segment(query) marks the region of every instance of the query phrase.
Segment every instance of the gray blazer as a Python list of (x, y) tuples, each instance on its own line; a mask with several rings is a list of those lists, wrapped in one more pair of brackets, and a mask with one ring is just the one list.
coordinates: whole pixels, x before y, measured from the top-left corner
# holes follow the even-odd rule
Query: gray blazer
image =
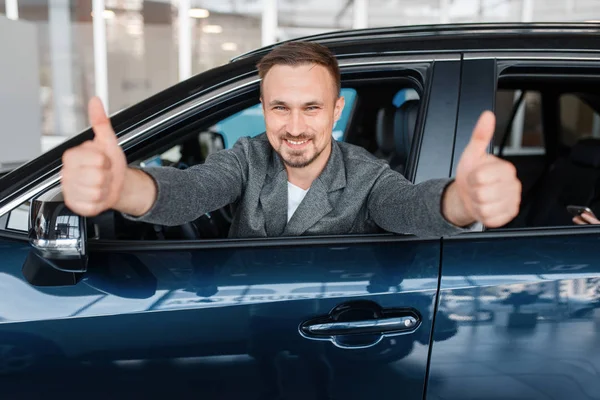
[(229, 237), (253, 237), (371, 233), (385, 231), (423, 236), (438, 236), (458, 233), (465, 230), (448, 223), (441, 213), (441, 196), (450, 179), (432, 180), (414, 185), (397, 172), (390, 169), (387, 163), (374, 157), (363, 148), (333, 140), (331, 156), (323, 172), (313, 183), (305, 197), (288, 223), (287, 218), (287, 174), (283, 163), (271, 146), (265, 134), (253, 138), (240, 138), (231, 149), (216, 152), (209, 156), (205, 163), (182, 170), (170, 167), (157, 167), (144, 169), (157, 183), (157, 200), (150, 210), (140, 217), (125, 216), (129, 219), (170, 226), (182, 224), (229, 204), (233, 204), (234, 216), (229, 233)]

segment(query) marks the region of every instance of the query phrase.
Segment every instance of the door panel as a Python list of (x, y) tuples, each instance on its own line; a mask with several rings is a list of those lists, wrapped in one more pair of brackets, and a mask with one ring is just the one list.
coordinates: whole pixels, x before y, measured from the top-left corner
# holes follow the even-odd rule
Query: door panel
[[(14, 364), (11, 373), (0, 376), (4, 395), (11, 399), (26, 398), (43, 394), (65, 398), (143, 398), (197, 394), (205, 399), (274, 398), (277, 392), (289, 399), (325, 398), (366, 399), (375, 393), (382, 399), (397, 399), (399, 387), (403, 398), (421, 399), (424, 385), (433, 305), (437, 288), (440, 250), (438, 241), (423, 242), (390, 237), (387, 242), (361, 245), (341, 242), (320, 246), (250, 247), (233, 249), (120, 252), (93, 252), (90, 256), (89, 272), (75, 287), (47, 288), (32, 287), (24, 281), (19, 268), (11, 272), (7, 266), (21, 266), (29, 250), (25, 244), (10, 244), (11, 263), (1, 263), (0, 286), (9, 289), (10, 304), (3, 303), (0, 318), (0, 348), (11, 346), (13, 359), (25, 349), (35, 362), (25, 365)], [(409, 308), (420, 318), (420, 326), (412, 333), (385, 338), (372, 347), (353, 349), (338, 348), (330, 341), (309, 340), (299, 334), (299, 325), (304, 321), (327, 314), (336, 306), (359, 299), (373, 302), (387, 310)], [(343, 337), (345, 344), (356, 346), (374, 343), (374, 335)], [(358, 312), (348, 319), (365, 320), (367, 316)]]
[(598, 310), (600, 295), (600, 266), (598, 259), (599, 233), (583, 234), (565, 230), (559, 234), (538, 235), (530, 234), (513, 237), (508, 232), (502, 238), (480, 235), (471, 239), (444, 239), (440, 300), (435, 325), (435, 338), (440, 318), (458, 323), (457, 335), (446, 341), (435, 341), (433, 346), (427, 399), (574, 399), (597, 398), (600, 394), (598, 371), (600, 367), (600, 314)]

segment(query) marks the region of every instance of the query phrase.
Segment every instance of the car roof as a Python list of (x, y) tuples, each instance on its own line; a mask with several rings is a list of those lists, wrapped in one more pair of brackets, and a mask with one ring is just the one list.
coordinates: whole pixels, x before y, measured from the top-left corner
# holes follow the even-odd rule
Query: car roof
[[(592, 41), (597, 44), (600, 37), (600, 22), (581, 22), (579, 23), (499, 23), (451, 24), (387, 27), (351, 30), (343, 30), (298, 38), (293, 41), (312, 41), (324, 44), (331, 48), (338, 57), (362, 55), (384, 51), (421, 51), (425, 50), (438, 51), (478, 51), (490, 49), (490, 42), (499, 42), (491, 48), (504, 48), (514, 50), (523, 48), (534, 49), (575, 50), (590, 50), (588, 46), (573, 41), (572, 39)], [(235, 57), (231, 62), (264, 55), (278, 45), (291, 41), (289, 40), (260, 48)], [(369, 47), (375, 43), (382, 45), (378, 50)], [(516, 39), (524, 42), (520, 44), (512, 42)], [(600, 50), (598, 45), (591, 49)], [(534, 47), (539, 43), (543, 47)]]

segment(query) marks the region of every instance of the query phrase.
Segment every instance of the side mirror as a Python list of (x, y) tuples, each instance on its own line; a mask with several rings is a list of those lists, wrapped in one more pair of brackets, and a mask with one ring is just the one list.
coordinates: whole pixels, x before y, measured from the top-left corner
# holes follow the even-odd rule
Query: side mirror
[(34, 253), (44, 260), (51, 266), (60, 271), (72, 273), (82, 273), (87, 271), (87, 244), (86, 219), (73, 213), (64, 203), (60, 186), (46, 192), (31, 201), (29, 223), (29, 237)]

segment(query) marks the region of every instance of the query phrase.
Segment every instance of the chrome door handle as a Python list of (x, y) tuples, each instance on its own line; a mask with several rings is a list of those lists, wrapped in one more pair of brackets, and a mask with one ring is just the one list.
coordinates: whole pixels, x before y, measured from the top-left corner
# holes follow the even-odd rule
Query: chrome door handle
[(325, 335), (338, 335), (383, 333), (391, 332), (410, 331), (417, 324), (417, 320), (413, 315), (402, 317), (396, 317), (378, 320), (368, 320), (341, 322), (320, 323), (305, 326), (306, 331), (312, 334)]
[[(299, 334), (307, 339), (316, 340), (325, 340), (330, 341), (338, 347), (347, 349), (372, 347), (381, 341), (385, 337), (410, 334), (416, 331), (421, 323), (420, 316), (416, 310), (410, 309), (384, 309), (372, 301), (354, 301), (337, 306), (326, 316), (319, 317), (303, 322), (299, 327)], [(361, 338), (360, 334), (365, 340), (345, 340), (351, 338)]]

